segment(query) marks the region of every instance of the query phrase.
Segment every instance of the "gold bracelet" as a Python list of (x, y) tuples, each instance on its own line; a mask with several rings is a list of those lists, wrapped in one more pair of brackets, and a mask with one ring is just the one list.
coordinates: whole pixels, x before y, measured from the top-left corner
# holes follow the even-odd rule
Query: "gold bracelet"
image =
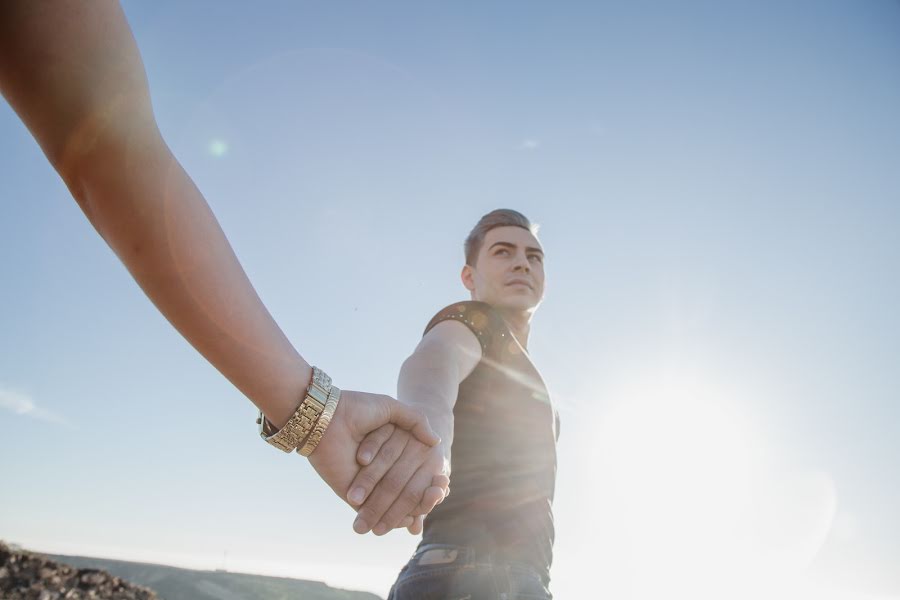
[(341, 391), (337, 386), (333, 386), (329, 395), (328, 400), (322, 413), (311, 434), (302, 448), (298, 448), (297, 452), (306, 458), (314, 451), (324, 435), (337, 408), (341, 395)]
[(332, 386), (331, 378), (317, 367), (313, 367), (313, 376), (304, 399), (285, 425), (280, 430), (274, 431), (274, 427), (261, 412), (257, 421), (260, 425), (260, 435), (266, 442), (287, 453), (291, 452), (301, 445), (313, 429), (325, 409)]

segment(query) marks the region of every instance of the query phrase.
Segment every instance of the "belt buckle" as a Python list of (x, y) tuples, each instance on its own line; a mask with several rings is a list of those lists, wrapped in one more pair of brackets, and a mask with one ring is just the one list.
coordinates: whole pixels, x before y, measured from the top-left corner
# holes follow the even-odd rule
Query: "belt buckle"
[(425, 565), (448, 564), (454, 562), (458, 555), (458, 550), (449, 548), (437, 548), (433, 549), (427, 550), (421, 554), (417, 562), (417, 564), (421, 566)]

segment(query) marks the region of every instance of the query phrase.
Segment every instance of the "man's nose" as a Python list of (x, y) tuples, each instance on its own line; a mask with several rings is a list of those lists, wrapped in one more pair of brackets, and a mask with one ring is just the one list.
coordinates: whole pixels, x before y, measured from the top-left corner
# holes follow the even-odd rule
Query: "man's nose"
[(516, 260), (514, 266), (514, 270), (521, 270), (526, 272), (530, 272), (530, 265), (527, 256), (521, 255), (517, 255)]

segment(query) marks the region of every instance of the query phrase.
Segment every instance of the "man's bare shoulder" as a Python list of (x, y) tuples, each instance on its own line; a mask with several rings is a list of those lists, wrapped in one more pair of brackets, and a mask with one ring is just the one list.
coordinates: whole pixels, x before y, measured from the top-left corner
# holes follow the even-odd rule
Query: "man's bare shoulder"
[(432, 327), (421, 340), (414, 353), (430, 363), (450, 363), (455, 364), (460, 375), (460, 381), (469, 375), (479, 363), (482, 357), (482, 347), (475, 334), (463, 323), (453, 320), (445, 320)]
[(475, 333), (462, 322), (454, 320), (446, 320), (438, 323), (429, 330), (423, 337), (420, 345), (444, 347), (447, 351), (463, 351), (469, 354), (474, 354), (481, 358), (482, 346)]
[(481, 352), (481, 344), (476, 335), (470, 328), (460, 321), (452, 320), (446, 320), (438, 323), (429, 330), (422, 339), (422, 343), (426, 342), (454, 347), (469, 349), (475, 352), (480, 356)]

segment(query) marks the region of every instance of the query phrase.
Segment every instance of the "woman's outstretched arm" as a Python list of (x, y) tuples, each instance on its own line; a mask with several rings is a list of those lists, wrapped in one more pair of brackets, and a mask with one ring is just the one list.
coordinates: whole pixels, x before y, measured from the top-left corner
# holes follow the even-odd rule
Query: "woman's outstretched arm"
[[(152, 110), (146, 75), (136, 43), (117, 0), (6, 0), (0, 4), (0, 90), (24, 122), (98, 233), (119, 257), (141, 288), (173, 326), (216, 368), (260, 408), (274, 425), (282, 427), (300, 404), (311, 377), (311, 368), (286, 338), (257, 295), (207, 203), (161, 137)], [(410, 430), (425, 443), (437, 442), (425, 418), (386, 396), (348, 392), (321, 447), (336, 455), (328, 463), (343, 467), (318, 472), (336, 490), (349, 490), (357, 445), (366, 434), (390, 421)]]
[(150, 299), (183, 336), (277, 425), (282, 426), (298, 404), (312, 371), (286, 338), (256, 294), (210, 208), (161, 137), (152, 110), (145, 71), (133, 37), (118, 3), (110, 0), (62, 1), (4, 1), (0, 14), (0, 90), (25, 123), (94, 227), (124, 264)]

